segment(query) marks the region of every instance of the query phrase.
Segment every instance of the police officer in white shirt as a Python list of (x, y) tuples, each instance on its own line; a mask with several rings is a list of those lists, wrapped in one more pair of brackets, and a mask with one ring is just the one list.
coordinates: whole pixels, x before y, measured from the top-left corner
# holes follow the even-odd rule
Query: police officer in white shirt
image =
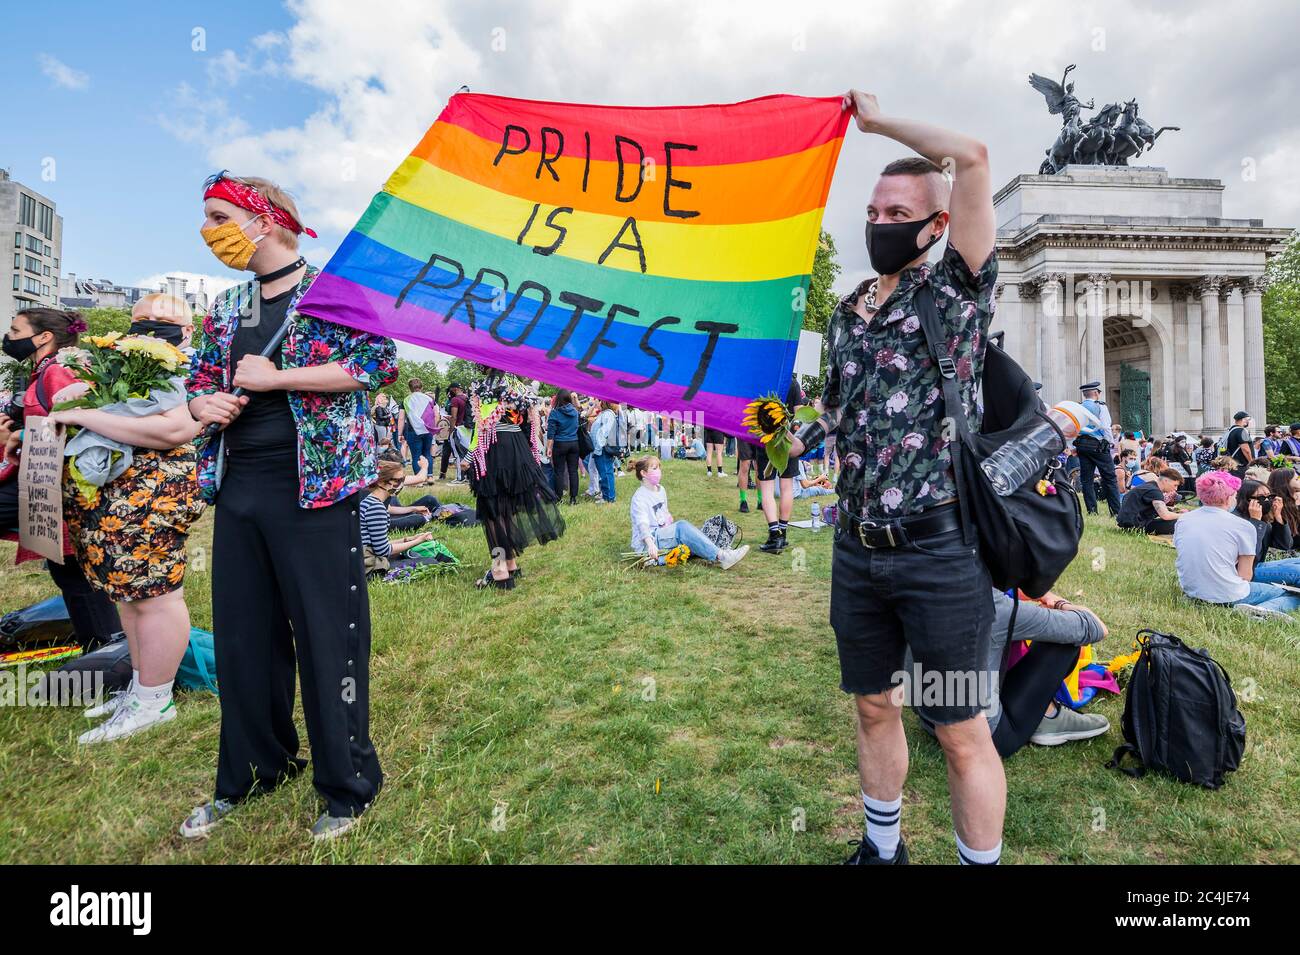
[(1098, 423), (1083, 428), (1074, 443), (1077, 450), (1080, 464), (1080, 478), (1086, 509), (1089, 514), (1097, 514), (1097, 500), (1094, 482), (1094, 472), (1100, 473), (1104, 495), (1112, 517), (1118, 516), (1120, 502), (1113, 455), (1110, 412), (1101, 397), (1101, 385), (1098, 380), (1082, 384), (1083, 401), (1081, 405), (1096, 418)]

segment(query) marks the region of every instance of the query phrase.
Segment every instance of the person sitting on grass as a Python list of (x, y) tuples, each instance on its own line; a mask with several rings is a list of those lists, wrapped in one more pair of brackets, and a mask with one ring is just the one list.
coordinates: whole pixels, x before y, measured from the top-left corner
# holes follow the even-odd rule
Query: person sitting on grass
[(798, 472), (793, 482), (793, 492), (795, 498), (803, 498), (817, 496), (834, 494), (834, 486), (829, 475), (824, 473), (819, 475), (810, 474), (805, 460), (801, 459), (798, 462)]
[[(993, 742), (1000, 756), (1005, 760), (1028, 743), (1051, 746), (1098, 737), (1110, 730), (1110, 722), (1103, 715), (1078, 712), (1054, 701), (1062, 682), (1077, 666), (1080, 647), (1100, 642), (1109, 634), (1106, 626), (1092, 610), (1049, 592), (1036, 600), (1017, 600), (1005, 592), (993, 590), (995, 614), (987, 663), (988, 684), (997, 697), (990, 700), (986, 711)], [(1004, 669), (1008, 639), (1031, 642), (1024, 655), (1008, 669)], [(914, 672), (910, 651), (904, 668), (910, 679)], [(921, 726), (933, 735), (933, 725), (921, 717)], [(912, 684), (913, 693), (924, 690), (924, 685)]]
[(1176, 496), (1182, 480), (1182, 473), (1167, 467), (1158, 473), (1155, 480), (1134, 487), (1124, 494), (1117, 520), (1118, 527), (1156, 535), (1170, 535), (1174, 533), (1175, 523), (1183, 515), (1172, 511), (1166, 501), (1172, 495)]
[(1274, 494), (1266, 484), (1249, 479), (1243, 481), (1237, 496), (1236, 515), (1248, 521), (1255, 528), (1257, 542), (1252, 582), (1300, 587), (1300, 557), (1268, 561), (1267, 555), (1270, 548), (1289, 553), (1294, 547), (1294, 536), (1284, 517), (1284, 499)]
[(1160, 472), (1168, 468), (1168, 463), (1161, 457), (1157, 455), (1151, 455), (1137, 471), (1132, 475), (1131, 487), (1136, 487), (1146, 483), (1155, 482)]
[(386, 501), (402, 487), (405, 475), (404, 465), (391, 459), (379, 462), (377, 482), (360, 502), (360, 515), (361, 535), (364, 546), (364, 564), (367, 575), (384, 573), (402, 564), (401, 555), (416, 545), (433, 539), (432, 532), (423, 532), (393, 542), (388, 536), (391, 526)]
[(1203, 506), (1180, 517), (1175, 527), (1176, 567), (1181, 589), (1192, 599), (1233, 608), (1256, 617), (1283, 617), (1300, 608), (1300, 598), (1275, 585), (1252, 580), (1258, 542), (1255, 527), (1232, 512), (1241, 482), (1235, 475), (1221, 470), (1203, 473), (1196, 481), (1196, 492)]
[[(402, 505), (398, 496), (403, 487), (424, 485), (428, 479), (424, 476), (404, 474), (402, 485), (383, 499), (390, 518), (390, 529), (401, 531), (413, 530), (422, 527), (433, 519), (433, 515), (443, 505), (434, 495), (425, 495), (408, 505)], [(380, 460), (393, 462), (404, 470), (404, 464), (397, 450), (380, 454)]]
[(674, 521), (668, 509), (666, 492), (661, 482), (662, 474), (660, 460), (653, 455), (632, 460), (629, 465), (641, 485), (632, 497), (630, 508), (632, 549), (663, 564), (662, 554), (683, 543), (690, 549), (690, 556), (717, 563), (724, 569), (729, 569), (741, 560), (749, 550), (748, 545), (733, 549), (720, 549), (693, 525), (686, 521)]

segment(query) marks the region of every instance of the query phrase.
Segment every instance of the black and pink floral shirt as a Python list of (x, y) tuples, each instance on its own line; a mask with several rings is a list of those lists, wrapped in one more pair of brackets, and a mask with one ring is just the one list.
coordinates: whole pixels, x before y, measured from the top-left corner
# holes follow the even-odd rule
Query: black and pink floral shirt
[(977, 273), (973, 273), (950, 243), (940, 261), (904, 271), (897, 287), (868, 323), (852, 307), (871, 283), (868, 279), (838, 305), (828, 326), (828, 372), (822, 400), (825, 408), (841, 407), (843, 413), (834, 435), (842, 470), (836, 487), (844, 506), (856, 515), (878, 519), (906, 516), (954, 499), (957, 493), (944, 421), (940, 376), (929, 354), (912, 299), (921, 284), (929, 281), (947, 339), (948, 354), (956, 363), (959, 389), (972, 430), (979, 428), (980, 414), (976, 399), (987, 334), (994, 309), (994, 287), (997, 274), (996, 255), (992, 253)]

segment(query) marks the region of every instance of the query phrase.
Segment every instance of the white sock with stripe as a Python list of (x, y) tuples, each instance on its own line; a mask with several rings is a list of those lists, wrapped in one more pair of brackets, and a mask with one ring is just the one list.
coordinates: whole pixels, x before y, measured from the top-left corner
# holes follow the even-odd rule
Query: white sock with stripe
[(159, 712), (165, 710), (172, 701), (173, 680), (153, 687), (140, 686), (136, 687), (136, 697), (143, 708)]
[(866, 825), (867, 837), (876, 848), (881, 859), (886, 860), (893, 858), (900, 840), (901, 796), (891, 801), (883, 801), (874, 799), (863, 792), (862, 796)]
[(958, 834), (954, 831), (959, 857), (959, 864), (964, 865), (999, 865), (1002, 846), (1001, 840), (994, 848), (987, 850), (973, 850), (965, 845)]

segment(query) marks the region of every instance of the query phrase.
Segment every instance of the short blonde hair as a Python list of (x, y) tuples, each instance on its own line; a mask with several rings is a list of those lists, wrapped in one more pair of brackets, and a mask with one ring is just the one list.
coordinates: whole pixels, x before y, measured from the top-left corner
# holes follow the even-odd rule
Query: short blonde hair
[[(295, 221), (301, 224), (301, 219), (294, 200), (291, 195), (277, 184), (267, 179), (256, 177), (235, 177), (230, 177), (252, 188), (271, 203), (287, 212)], [(299, 246), (298, 234), (291, 230), (277, 224), (272, 220), (273, 234), (277, 236), (280, 242), (292, 251), (297, 251)]]
[(151, 293), (140, 298), (132, 308), (131, 320), (149, 320), (178, 325), (183, 327), (192, 326), (194, 322), (192, 311), (186, 302), (180, 298), (166, 293)]

